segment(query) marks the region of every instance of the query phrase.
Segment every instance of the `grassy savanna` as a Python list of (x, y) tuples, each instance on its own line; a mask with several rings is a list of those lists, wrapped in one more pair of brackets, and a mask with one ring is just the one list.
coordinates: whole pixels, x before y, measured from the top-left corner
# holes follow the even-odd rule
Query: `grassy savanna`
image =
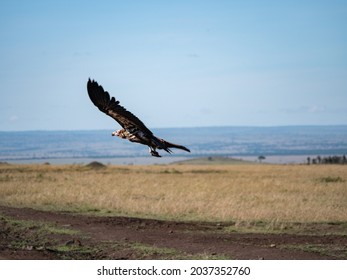
[(231, 221), (240, 222), (244, 221), (287, 222), (324, 222), (328, 221), (341, 222), (347, 221), (347, 165), (318, 165), (314, 166), (296, 165), (224, 165), (204, 166), (182, 165), (154, 166), (109, 166), (105, 168), (95, 169), (77, 165), (61, 166), (39, 165), (0, 165), (0, 204), (17, 207), (30, 207), (43, 210), (70, 211), (111, 215), (122, 215), (166, 219), (212, 221)]

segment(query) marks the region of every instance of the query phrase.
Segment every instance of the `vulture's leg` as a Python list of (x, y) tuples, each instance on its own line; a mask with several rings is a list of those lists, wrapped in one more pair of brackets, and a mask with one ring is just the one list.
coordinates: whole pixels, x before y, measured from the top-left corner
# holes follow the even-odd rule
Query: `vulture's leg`
[(161, 157), (158, 152), (157, 152), (155, 148), (151, 147), (149, 147), (149, 151), (152, 156), (157, 157)]

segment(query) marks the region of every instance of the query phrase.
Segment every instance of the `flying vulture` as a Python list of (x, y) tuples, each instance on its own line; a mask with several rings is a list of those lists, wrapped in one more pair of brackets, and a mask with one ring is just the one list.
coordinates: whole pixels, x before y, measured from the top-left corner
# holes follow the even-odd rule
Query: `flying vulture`
[(89, 79), (87, 85), (87, 90), (90, 98), (94, 105), (101, 111), (116, 120), (121, 125), (123, 129), (117, 130), (112, 133), (112, 136), (117, 136), (123, 139), (128, 139), (129, 141), (138, 143), (149, 146), (149, 151), (152, 156), (161, 157), (155, 149), (162, 149), (169, 153), (173, 152), (169, 148), (175, 148), (184, 150), (190, 153), (190, 150), (186, 147), (168, 142), (163, 139), (157, 137), (145, 126), (143, 122), (130, 112), (120, 105), (118, 100), (113, 97), (111, 99), (108, 92), (104, 90), (102, 86), (95, 81)]

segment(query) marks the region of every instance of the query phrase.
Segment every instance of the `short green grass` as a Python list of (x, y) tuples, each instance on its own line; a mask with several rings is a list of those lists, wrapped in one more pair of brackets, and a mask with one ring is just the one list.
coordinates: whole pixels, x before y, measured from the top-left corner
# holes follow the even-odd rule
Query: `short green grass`
[(255, 233), (261, 233), (280, 234), (285, 233), (290, 234), (319, 235), (325, 236), (328, 235), (334, 235), (347, 236), (347, 222), (294, 222), (272, 221), (238, 221), (224, 227), (224, 232)]
[(19, 220), (11, 218), (1, 215), (0, 218), (4, 220), (8, 225), (13, 227), (19, 230), (34, 230), (39, 234), (48, 234), (46, 233), (54, 234), (58, 234), (75, 235), (79, 234), (79, 231), (63, 227), (59, 227), (50, 223), (33, 221), (31, 220)]
[(306, 252), (317, 253), (327, 257), (332, 258), (347, 259), (347, 252), (346, 247), (345, 245), (325, 244), (297, 244), (293, 245), (281, 245), (280, 248), (287, 249), (298, 250)]
[(133, 243), (127, 245), (138, 254), (142, 258), (146, 258), (151, 257), (149, 258), (172, 259), (176, 259), (184, 260), (188, 259), (201, 260), (213, 260), (224, 259), (222, 260), (230, 259), (230, 257), (223, 255), (205, 253), (197, 254), (188, 254), (172, 248), (159, 247), (141, 243)]

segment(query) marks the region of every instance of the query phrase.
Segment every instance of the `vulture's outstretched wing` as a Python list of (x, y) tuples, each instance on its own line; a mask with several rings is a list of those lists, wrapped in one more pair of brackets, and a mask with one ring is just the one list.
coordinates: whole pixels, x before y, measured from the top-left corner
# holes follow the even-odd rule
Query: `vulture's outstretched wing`
[(103, 89), (103, 87), (93, 80), (88, 79), (87, 88), (89, 96), (94, 105), (101, 111), (108, 115), (114, 119), (125, 129), (129, 131), (136, 130), (140, 130), (148, 135), (153, 135), (153, 133), (144, 125), (142, 121), (137, 118), (137, 117), (120, 105), (119, 106), (119, 101), (112, 97), (111, 99), (109, 93)]

